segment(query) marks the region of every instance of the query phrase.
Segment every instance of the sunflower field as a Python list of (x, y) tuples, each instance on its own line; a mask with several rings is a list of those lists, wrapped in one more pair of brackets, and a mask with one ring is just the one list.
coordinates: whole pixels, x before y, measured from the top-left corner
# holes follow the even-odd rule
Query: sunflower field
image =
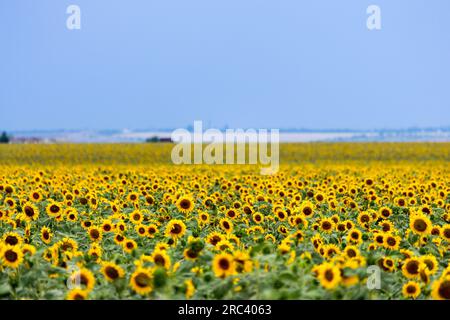
[(280, 171), (273, 175), (260, 175), (258, 166), (242, 165), (175, 165), (170, 162), (171, 144), (84, 144), (0, 145), (0, 299), (450, 299), (450, 143), (328, 143), (282, 144), (280, 148)]

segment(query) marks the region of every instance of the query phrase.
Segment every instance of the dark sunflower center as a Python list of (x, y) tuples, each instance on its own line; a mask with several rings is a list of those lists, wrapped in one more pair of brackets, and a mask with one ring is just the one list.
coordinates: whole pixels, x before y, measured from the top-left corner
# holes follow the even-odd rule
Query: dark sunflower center
[(6, 243), (13, 246), (17, 244), (18, 244), (19, 241), (17, 237), (13, 236), (7, 236), (5, 240), (5, 244)]
[(222, 270), (228, 270), (230, 267), (230, 261), (229, 263), (228, 259), (223, 258), (219, 260), (219, 265)]
[(135, 282), (137, 286), (141, 288), (145, 288), (149, 286), (150, 284), (150, 278), (147, 274), (143, 273), (139, 273), (135, 278)]
[(75, 301), (76, 300), (85, 300), (85, 297), (82, 295), (78, 293), (73, 297)]
[(350, 257), (354, 257), (356, 256), (356, 252), (352, 249), (350, 249), (347, 251), (347, 255)]
[(327, 221), (325, 221), (324, 223), (323, 221), (322, 227), (324, 230), (328, 230), (331, 229), (331, 223)]
[(450, 299), (450, 281), (448, 280), (446, 280), (440, 285), (438, 291), (440, 296), (445, 299), (448, 300)]
[(217, 236), (213, 236), (210, 242), (211, 242), (212, 245), (216, 245), (221, 239), (221, 238)]
[(445, 229), (443, 235), (444, 233), (445, 238), (449, 239), (450, 237), (450, 229)]
[(419, 265), (418, 262), (414, 261), (410, 261), (406, 266), (408, 273), (413, 274), (418, 274)]
[(414, 229), (420, 232), (422, 232), (426, 230), (427, 226), (427, 225), (425, 221), (421, 219), (418, 219), (414, 221)]
[(416, 291), (416, 287), (412, 285), (408, 285), (406, 291), (410, 294), (414, 294)]
[(165, 258), (161, 255), (159, 254), (154, 257), (154, 262), (155, 264), (160, 266), (164, 266), (165, 262)]
[(32, 217), (34, 216), (34, 212), (33, 208), (27, 206), (26, 208), (25, 206), (25, 213), (27, 216), (28, 217)]
[(90, 234), (93, 239), (98, 239), (99, 237), (99, 231), (95, 229), (94, 229), (90, 231)]
[(188, 251), (187, 249), (186, 255), (190, 258), (194, 259), (198, 257), (198, 253), (195, 251), (191, 249), (189, 249)]
[(189, 209), (191, 205), (191, 202), (189, 200), (185, 199), (184, 199), (180, 201), (180, 207), (183, 209)]
[(396, 244), (396, 240), (394, 238), (390, 237), (387, 239), (387, 243), (391, 246), (394, 246)]
[(326, 270), (324, 275), (326, 280), (330, 282), (334, 279), (334, 275), (332, 271), (333, 270), (328, 269)]
[(178, 224), (174, 224), (171, 230), (171, 233), (176, 234), (177, 234), (181, 233), (182, 229), (182, 227)]
[(16, 262), (18, 258), (18, 254), (12, 250), (7, 250), (4, 255), (5, 259), (9, 262)]
[(105, 268), (105, 272), (107, 276), (111, 279), (117, 279), (119, 277), (119, 273), (116, 269), (116, 268), (109, 266)]
[(53, 213), (58, 213), (60, 209), (58, 206), (53, 204), (52, 206), (51, 204), (50, 211)]

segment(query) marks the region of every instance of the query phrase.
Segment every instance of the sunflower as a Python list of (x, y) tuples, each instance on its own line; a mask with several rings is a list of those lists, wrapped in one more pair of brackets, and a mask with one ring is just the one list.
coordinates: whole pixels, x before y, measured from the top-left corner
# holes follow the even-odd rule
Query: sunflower
[(216, 255), (215, 254), (213, 261), (213, 269), (215, 276), (223, 278), (232, 275), (235, 273), (235, 263), (234, 259), (232, 255), (228, 253), (220, 253)]
[(2, 249), (0, 253), (1, 261), (2, 259), (2, 264), (7, 267), (14, 268), (14, 269), (19, 267), (23, 260), (23, 253), (21, 249), (17, 246), (13, 246), (7, 245), (2, 248)]
[(86, 300), (88, 297), (89, 292), (85, 290), (83, 290), (79, 288), (74, 288), (68, 292), (66, 299), (69, 300)]
[(429, 233), (431, 229), (432, 224), (429, 218), (427, 217), (423, 214), (412, 214), (410, 217), (410, 229), (415, 233), (421, 235), (425, 235)]
[(381, 258), (380, 261), (381, 266), (385, 271), (392, 272), (395, 270), (395, 264), (394, 260), (390, 257), (383, 257), (385, 258)]
[(40, 202), (42, 199), (42, 194), (39, 190), (35, 190), (30, 193), (29, 197), (32, 202)]
[(113, 225), (111, 221), (112, 220), (106, 219), (104, 221), (103, 219), (102, 227), (101, 227), (103, 232), (112, 232), (113, 230)]
[(7, 245), (13, 246), (17, 246), (21, 244), (23, 242), (23, 238), (18, 234), (14, 232), (7, 232), (3, 237), (3, 242)]
[(338, 267), (333, 265), (334, 264), (327, 263), (323, 263), (325, 264), (320, 265), (318, 269), (318, 278), (322, 286), (327, 289), (333, 289), (338, 286), (341, 281), (342, 277), (341, 276), (341, 271)]
[(123, 277), (124, 276), (124, 272), (123, 268), (122, 268), (116, 264), (111, 262), (103, 262), (102, 265), (101, 271), (105, 278), (107, 280), (111, 282)]
[(264, 220), (264, 215), (263, 215), (259, 212), (255, 212), (254, 214), (253, 212), (252, 219), (253, 221), (258, 224), (263, 222)]
[(147, 236), (151, 238), (153, 238), (158, 232), (158, 228), (156, 224), (151, 224), (147, 226)]
[(209, 223), (210, 219), (209, 214), (206, 212), (201, 212), (199, 213), (199, 217), (198, 219), (200, 223), (201, 224), (205, 224)]
[(145, 295), (151, 292), (152, 291), (153, 273), (151, 269), (147, 268), (138, 267), (131, 276), (130, 281), (130, 285), (133, 290), (137, 293), (141, 295)]
[(36, 247), (30, 244), (24, 244), (21, 249), (23, 254), (23, 255), (30, 254), (28, 255), (33, 256), (36, 252)]
[(100, 228), (93, 226), (88, 229), (88, 233), (90, 240), (96, 242), (100, 242), (102, 239), (102, 235), (103, 237), (102, 231)]
[(61, 204), (60, 204), (56, 202), (50, 202), (46, 207), (46, 211), (48, 215), (52, 217), (57, 217), (60, 213), (61, 215), (62, 208)]
[(87, 230), (88, 229), (92, 226), (92, 221), (88, 220), (85, 220), (84, 222), (83, 220), (81, 224), (83, 228)]
[(142, 222), (144, 218), (143, 213), (138, 210), (136, 210), (130, 213), (130, 218), (131, 222), (137, 225), (142, 223)]
[(122, 245), (123, 241), (124, 243), (125, 237), (121, 234), (116, 234), (114, 237), (114, 242), (119, 245)]
[(351, 243), (353, 243), (358, 244), (362, 242), (362, 233), (358, 229), (354, 228), (350, 230), (349, 231), (347, 236), (347, 240)]
[(392, 250), (397, 250), (399, 249), (400, 241), (400, 237), (389, 234), (386, 234), (384, 237), (384, 246), (389, 249)]
[(16, 203), (14, 199), (9, 197), (6, 197), (4, 200), (4, 204), (6, 204), (7, 205), (9, 209), (15, 209), (16, 207)]
[(184, 250), (183, 253), (184, 258), (191, 261), (195, 261), (199, 256), (200, 252), (192, 249), (193, 248), (188, 248)]
[(359, 251), (357, 247), (353, 245), (347, 245), (344, 250), (344, 254), (349, 258), (353, 258), (359, 256)]
[(135, 228), (136, 233), (140, 236), (143, 237), (147, 235), (147, 229), (145, 225), (143, 224), (138, 224), (140, 225), (136, 225)]
[(183, 221), (176, 219), (172, 219), (174, 220), (170, 220), (166, 227), (165, 234), (165, 235), (174, 239), (176, 239), (180, 238), (185, 234), (186, 230), (186, 226)]
[(382, 207), (378, 210), (378, 212), (379, 216), (384, 219), (388, 219), (392, 214), (392, 210), (388, 207), (384, 207), (386, 206)]
[(421, 257), (420, 256), (420, 260), (426, 267), (428, 272), (432, 275), (436, 273), (438, 271), (439, 265), (437, 260), (436, 257), (430, 254), (428, 254)]
[(301, 206), (300, 208), (300, 212), (305, 216), (308, 217), (312, 216), (314, 212), (313, 210), (314, 206), (311, 202), (307, 201), (304, 201)]
[(75, 287), (80, 288), (87, 291), (88, 292), (92, 291), (95, 285), (95, 278), (92, 272), (85, 268), (83, 268), (73, 272), (70, 276), (68, 281), (71, 284)]
[(324, 257), (327, 258), (331, 258), (335, 256), (340, 253), (340, 249), (334, 244), (329, 244), (322, 246), (324, 251)]
[(434, 282), (432, 286), (432, 290), (431, 294), (434, 300), (450, 300), (450, 276), (444, 276)]
[(209, 243), (214, 246), (216, 246), (224, 237), (223, 235), (217, 232), (212, 232), (207, 236), (206, 241)]
[(125, 239), (122, 244), (124, 251), (128, 253), (132, 253), (137, 247), (137, 243), (134, 240), (130, 239)]
[(361, 212), (358, 216), (358, 220), (359, 224), (364, 226), (365, 225), (370, 223), (372, 219), (371, 215), (367, 212)]
[(30, 221), (36, 221), (39, 216), (39, 211), (37, 207), (33, 204), (29, 202), (28, 202), (24, 204), (22, 210), (24, 214), (25, 220)]
[(186, 289), (185, 293), (186, 299), (189, 299), (194, 295), (195, 291), (195, 287), (193, 282), (192, 279), (189, 279), (184, 282), (186, 287)]
[(73, 252), (77, 251), (78, 247), (78, 245), (76, 241), (70, 238), (65, 237), (57, 243), (57, 246), (64, 252)]
[(233, 229), (233, 224), (230, 220), (226, 218), (222, 218), (219, 223), (221, 227), (225, 232), (229, 234), (232, 233)]
[(288, 215), (287, 214), (284, 210), (277, 210), (275, 214), (276, 218), (280, 221), (285, 221)]
[(132, 192), (128, 194), (127, 199), (128, 201), (133, 202), (137, 202), (139, 199), (139, 194), (135, 192)]
[(95, 242), (90, 246), (90, 248), (88, 251), (88, 255), (92, 257), (94, 261), (98, 261), (101, 258), (103, 250), (102, 251), (102, 247)]
[(75, 209), (71, 208), (70, 208), (64, 212), (66, 216), (68, 221), (75, 222), (78, 220), (78, 213)]
[(186, 214), (192, 212), (194, 209), (194, 204), (193, 199), (189, 196), (182, 196), (177, 200), (176, 205), (177, 209), (182, 213)]
[(420, 259), (413, 257), (405, 259), (404, 263), (402, 267), (402, 272), (405, 277), (410, 278), (415, 278), (419, 276), (420, 266), (421, 268), (421, 263)]
[(441, 230), (441, 234), (443, 239), (450, 242), (450, 224), (446, 224), (448, 225), (444, 225)]
[(253, 268), (253, 263), (251, 259), (249, 254), (246, 252), (238, 250), (233, 253), (233, 257), (234, 257), (236, 271), (240, 273), (247, 272), (251, 272)]
[(222, 251), (232, 251), (234, 250), (234, 246), (233, 245), (229, 240), (225, 239), (224, 239), (217, 243), (215, 247), (219, 250)]
[(327, 233), (331, 233), (333, 231), (335, 224), (333, 220), (329, 218), (325, 218), (320, 221), (320, 228), (323, 232)]
[(403, 285), (402, 290), (403, 296), (407, 298), (416, 298), (420, 295), (421, 291), (420, 287), (418, 283), (413, 281), (410, 281)]
[(169, 269), (171, 265), (171, 260), (169, 256), (166, 251), (160, 250), (156, 250), (152, 253), (151, 257), (154, 264), (158, 266), (162, 267), (166, 269)]
[(234, 209), (230, 209), (228, 210), (227, 210), (225, 214), (228, 218), (233, 219), (234, 219), (238, 216), (238, 212)]

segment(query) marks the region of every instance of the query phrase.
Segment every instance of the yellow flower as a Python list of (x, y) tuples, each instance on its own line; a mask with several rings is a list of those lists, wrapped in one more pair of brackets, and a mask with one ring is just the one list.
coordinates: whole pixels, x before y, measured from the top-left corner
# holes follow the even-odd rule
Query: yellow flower
[(328, 263), (321, 264), (318, 270), (318, 278), (322, 286), (327, 289), (333, 289), (337, 287), (340, 283), (342, 279), (340, 270), (338, 267)]
[(403, 285), (402, 290), (403, 296), (409, 298), (416, 298), (420, 295), (421, 291), (420, 287), (418, 283), (413, 281), (410, 281)]
[(226, 277), (235, 274), (235, 263), (234, 259), (232, 255), (227, 253), (219, 253), (214, 257), (213, 262), (213, 270), (216, 276), (219, 277)]
[(138, 267), (131, 276), (130, 281), (130, 285), (133, 290), (137, 293), (141, 295), (145, 295), (149, 293), (153, 290), (153, 273), (151, 269), (146, 268)]

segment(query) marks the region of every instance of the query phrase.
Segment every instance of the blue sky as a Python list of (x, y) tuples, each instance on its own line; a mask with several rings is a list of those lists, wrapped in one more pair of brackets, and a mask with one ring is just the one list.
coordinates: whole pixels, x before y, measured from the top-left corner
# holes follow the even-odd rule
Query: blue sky
[[(199, 119), (214, 127), (275, 128), (404, 128), (414, 126), (450, 126), (450, 1), (444, 0), (371, 0), (312, 0), (308, 1), (292, 0), (113, 0), (5, 0), (0, 2), (0, 129), (14, 130), (35, 129), (100, 129), (184, 127)], [(371, 3), (381, 7), (382, 30), (370, 32), (366, 27), (366, 9)], [(81, 30), (67, 30), (66, 25), (66, 7), (75, 3), (81, 7)]]

